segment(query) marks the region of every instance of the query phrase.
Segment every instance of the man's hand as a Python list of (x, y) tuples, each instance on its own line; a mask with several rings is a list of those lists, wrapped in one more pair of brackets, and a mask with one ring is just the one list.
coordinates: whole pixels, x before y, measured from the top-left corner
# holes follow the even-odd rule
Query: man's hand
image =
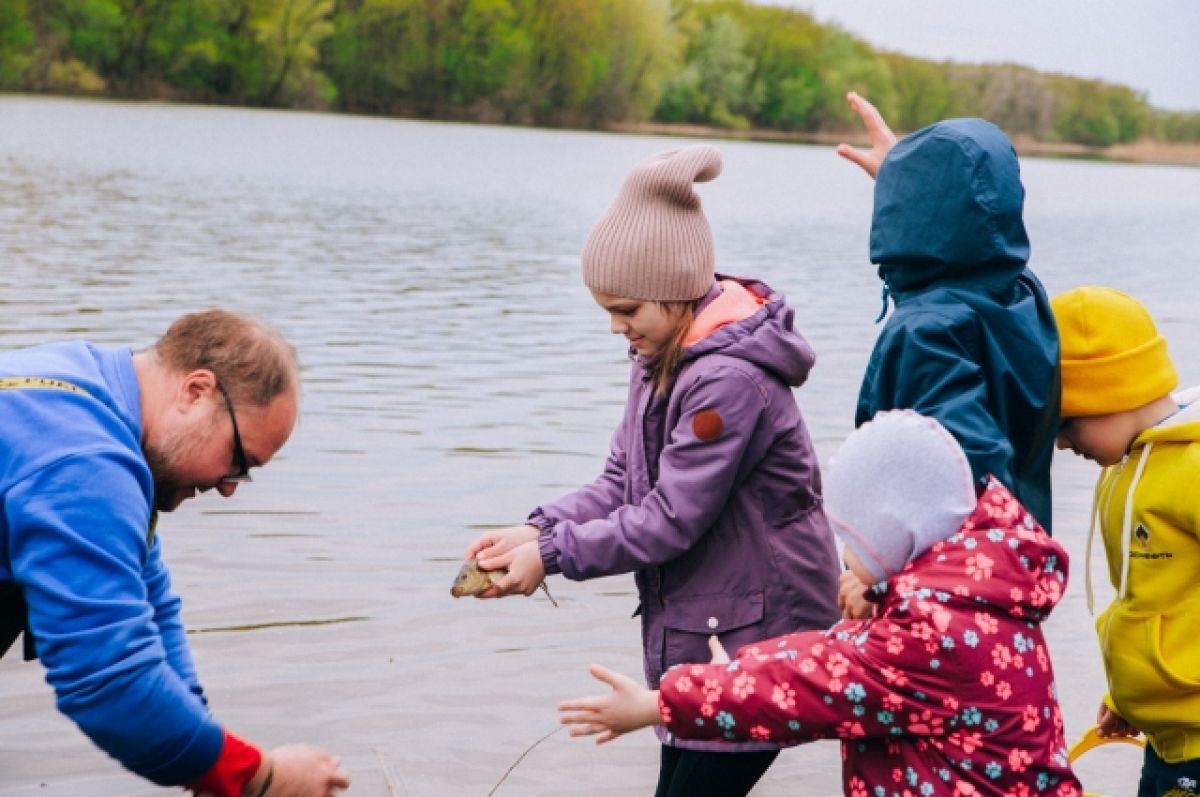
[(873, 179), (877, 176), (878, 171), (891, 148), (895, 145), (897, 138), (888, 126), (877, 109), (871, 103), (854, 92), (849, 92), (846, 97), (851, 107), (861, 118), (866, 128), (872, 147), (869, 151), (859, 150), (845, 143), (839, 144), (836, 150), (838, 155), (858, 165)]
[(268, 772), (272, 773), (270, 785), (263, 797), (334, 797), (341, 790), (350, 787), (350, 776), (340, 765), (339, 760), (323, 750), (307, 744), (288, 744), (275, 748), (263, 756), (263, 765), (244, 790), (244, 795), (259, 795)]
[(663, 722), (658, 705), (658, 692), (643, 688), (632, 679), (594, 663), (589, 670), (593, 677), (610, 686), (613, 690), (609, 694), (562, 701), (558, 705), (560, 723), (567, 725), (571, 736), (597, 735), (596, 744), (603, 744), (631, 731)]
[(867, 587), (861, 579), (848, 569), (839, 574), (839, 589), (837, 603), (845, 619), (865, 619), (871, 616), (874, 610), (874, 605), (865, 599)]

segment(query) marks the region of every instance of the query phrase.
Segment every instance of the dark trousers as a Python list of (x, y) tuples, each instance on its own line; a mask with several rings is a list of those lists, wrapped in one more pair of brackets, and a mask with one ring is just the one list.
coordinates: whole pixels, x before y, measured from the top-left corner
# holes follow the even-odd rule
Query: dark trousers
[(1144, 762), (1137, 797), (1185, 797), (1189, 795), (1200, 795), (1200, 759), (1194, 759), (1174, 764), (1168, 764), (1159, 757), (1150, 744), (1146, 744)]
[(655, 797), (744, 797), (763, 775), (778, 755), (778, 751), (754, 752), (708, 752), (682, 749), (663, 745), (662, 749), (660, 774)]

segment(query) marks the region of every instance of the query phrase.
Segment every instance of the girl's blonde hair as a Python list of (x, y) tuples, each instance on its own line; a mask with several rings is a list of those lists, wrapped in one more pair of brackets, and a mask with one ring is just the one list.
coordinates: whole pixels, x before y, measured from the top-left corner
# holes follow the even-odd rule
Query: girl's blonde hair
[(676, 314), (676, 323), (674, 333), (648, 367), (654, 384), (655, 395), (660, 397), (666, 394), (679, 367), (685, 350), (684, 342), (694, 321), (697, 307), (700, 299), (685, 301), (661, 301), (655, 302), (669, 314)]

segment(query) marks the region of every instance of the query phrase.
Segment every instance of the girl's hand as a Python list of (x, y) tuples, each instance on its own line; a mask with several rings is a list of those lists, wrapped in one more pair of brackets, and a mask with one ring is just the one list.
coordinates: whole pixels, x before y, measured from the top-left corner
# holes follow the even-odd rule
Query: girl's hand
[(1097, 717), (1098, 735), (1103, 738), (1116, 737), (1135, 737), (1140, 735), (1140, 731), (1126, 720), (1111, 709), (1102, 701)]
[(711, 654), (711, 664), (726, 664), (730, 663), (730, 657), (716, 635), (710, 635), (708, 644)]
[(510, 559), (509, 554), (520, 545), (537, 539), (540, 530), (530, 525), (522, 525), (487, 531), (480, 536), (467, 548), (465, 559), (475, 559), (482, 569), (491, 570), (508, 566)]
[(842, 612), (844, 619), (866, 619), (873, 614), (874, 607), (865, 597), (867, 587), (859, 577), (849, 570), (840, 572), (839, 579), (839, 588), (837, 603)]
[(872, 147), (869, 151), (858, 150), (845, 143), (839, 144), (836, 150), (838, 155), (858, 165), (873, 179), (877, 176), (878, 171), (891, 148), (895, 145), (897, 138), (888, 126), (877, 109), (871, 103), (854, 92), (849, 92), (846, 97), (851, 107), (861, 118), (866, 128)]
[(588, 670), (594, 678), (609, 685), (613, 690), (610, 694), (566, 700), (558, 704), (560, 724), (567, 725), (571, 736), (597, 735), (596, 744), (603, 744), (631, 731), (663, 722), (658, 703), (658, 692), (645, 689), (632, 679), (594, 663)]
[(507, 574), (499, 581), (477, 597), (483, 598), (501, 597), (513, 594), (531, 595), (545, 579), (545, 570), (536, 541), (524, 543), (516, 547), (507, 555), (499, 558), (506, 560)]

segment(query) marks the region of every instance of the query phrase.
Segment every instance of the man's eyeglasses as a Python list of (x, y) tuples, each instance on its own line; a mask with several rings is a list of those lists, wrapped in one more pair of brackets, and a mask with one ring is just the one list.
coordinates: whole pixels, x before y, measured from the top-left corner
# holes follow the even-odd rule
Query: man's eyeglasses
[(248, 461), (243, 448), (239, 432), (237, 420), (231, 400), (224, 386), (218, 382), (217, 386), (226, 404), (231, 419), (233, 432), (233, 448), (234, 462), (239, 470), (223, 476), (218, 480), (222, 483), (240, 483), (253, 481), (249, 470)]

